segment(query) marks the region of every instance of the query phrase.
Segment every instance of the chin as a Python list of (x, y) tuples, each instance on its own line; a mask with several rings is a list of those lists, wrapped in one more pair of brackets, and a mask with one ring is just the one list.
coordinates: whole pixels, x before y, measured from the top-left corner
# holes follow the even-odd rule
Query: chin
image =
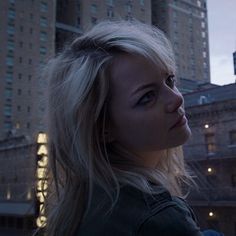
[(182, 130), (176, 134), (175, 133), (175, 137), (172, 137), (170, 140), (170, 144), (169, 142), (168, 148), (170, 148), (180, 146), (186, 143), (191, 136), (191, 131), (189, 127), (190, 126), (186, 126), (184, 130)]

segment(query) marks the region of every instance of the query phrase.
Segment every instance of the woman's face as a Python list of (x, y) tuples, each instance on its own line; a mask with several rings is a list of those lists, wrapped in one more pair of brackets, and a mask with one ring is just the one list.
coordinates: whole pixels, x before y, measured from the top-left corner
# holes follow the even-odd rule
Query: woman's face
[(137, 154), (152, 153), (169, 148), (181, 145), (187, 140), (191, 133), (183, 109), (183, 97), (175, 86), (173, 76), (167, 73), (159, 68), (151, 62), (140, 56), (123, 54), (114, 59), (111, 69), (111, 77), (110, 86), (111, 98), (109, 106), (109, 114), (110, 120), (109, 131), (113, 141), (130, 151)]

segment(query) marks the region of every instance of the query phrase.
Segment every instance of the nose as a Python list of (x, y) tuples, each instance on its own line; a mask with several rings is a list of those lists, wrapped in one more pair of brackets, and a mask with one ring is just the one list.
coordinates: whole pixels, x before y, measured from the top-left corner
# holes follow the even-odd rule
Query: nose
[(183, 104), (184, 100), (182, 94), (177, 90), (172, 90), (171, 94), (169, 94), (169, 98), (166, 105), (166, 112), (171, 113), (177, 111)]

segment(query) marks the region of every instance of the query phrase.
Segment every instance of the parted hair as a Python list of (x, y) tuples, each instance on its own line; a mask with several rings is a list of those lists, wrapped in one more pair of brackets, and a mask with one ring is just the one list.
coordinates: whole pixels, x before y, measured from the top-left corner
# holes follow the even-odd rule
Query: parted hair
[(94, 184), (99, 185), (111, 199), (111, 210), (118, 198), (121, 184), (129, 184), (145, 192), (154, 193), (150, 182), (165, 186), (172, 195), (183, 196), (182, 186), (191, 184), (192, 178), (185, 165), (181, 147), (172, 148), (164, 151), (163, 157), (155, 168), (149, 169), (135, 165), (129, 157), (129, 151), (117, 146), (112, 142), (107, 142), (107, 135), (106, 126), (109, 121), (108, 109), (110, 94), (109, 86), (110, 70), (111, 65), (117, 55), (123, 53), (141, 56), (157, 64), (165, 71), (175, 73), (176, 67), (172, 48), (170, 43), (162, 31), (155, 27), (138, 22), (118, 21), (120, 22), (101, 22), (77, 38), (61, 52), (48, 62), (42, 74), (48, 82), (47, 105), (47, 125), (49, 156), (49, 175), (50, 181), (46, 212), (48, 216), (46, 228), (47, 236), (70, 236), (74, 235), (89, 208)]

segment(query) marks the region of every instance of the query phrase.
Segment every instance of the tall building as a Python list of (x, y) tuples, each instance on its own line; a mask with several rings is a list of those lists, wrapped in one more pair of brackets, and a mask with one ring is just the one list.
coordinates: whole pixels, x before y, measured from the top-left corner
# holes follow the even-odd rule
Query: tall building
[(90, 28), (94, 25), (100, 21), (105, 20), (128, 20), (137, 19), (142, 22), (147, 24), (151, 24), (151, 0), (136, 0), (138, 1), (122, 0), (118, 1), (112, 0), (81, 0), (73, 1), (61, 0), (57, 0), (57, 15), (56, 22), (57, 31), (56, 35), (57, 49), (60, 50), (63, 46), (66, 40), (73, 38), (73, 35), (81, 33)]
[(214, 229), (221, 232), (226, 236), (235, 235), (236, 231), (235, 225), (236, 223), (236, 121), (236, 93), (235, 95), (236, 83), (223, 86), (215, 86), (198, 90), (184, 95), (185, 101), (186, 112), (192, 132), (192, 136), (188, 142), (184, 145), (184, 154), (187, 162), (193, 171), (199, 189), (194, 188), (190, 193), (187, 200), (194, 209), (201, 229)]
[(43, 80), (43, 78), (39, 78), (39, 71), (40, 67), (50, 56), (54, 54), (55, 28), (55, 0), (50, 1), (44, 0), (39, 1), (27, 0), (23, 1), (9, 0), (0, 1), (0, 42), (1, 46), (0, 61), (0, 114), (0, 138), (4, 138), (8, 135), (21, 134), (25, 134), (34, 137), (36, 133), (44, 127), (43, 118), (45, 106), (43, 102), (44, 94), (44, 89), (47, 81)]
[(203, 83), (210, 82), (210, 71), (209, 56), (208, 33), (207, 7), (206, 0), (168, 0), (164, 1), (160, 0), (152, 0), (152, 23), (162, 29), (167, 35), (172, 43), (177, 63), (177, 74), (179, 78), (188, 79)]

